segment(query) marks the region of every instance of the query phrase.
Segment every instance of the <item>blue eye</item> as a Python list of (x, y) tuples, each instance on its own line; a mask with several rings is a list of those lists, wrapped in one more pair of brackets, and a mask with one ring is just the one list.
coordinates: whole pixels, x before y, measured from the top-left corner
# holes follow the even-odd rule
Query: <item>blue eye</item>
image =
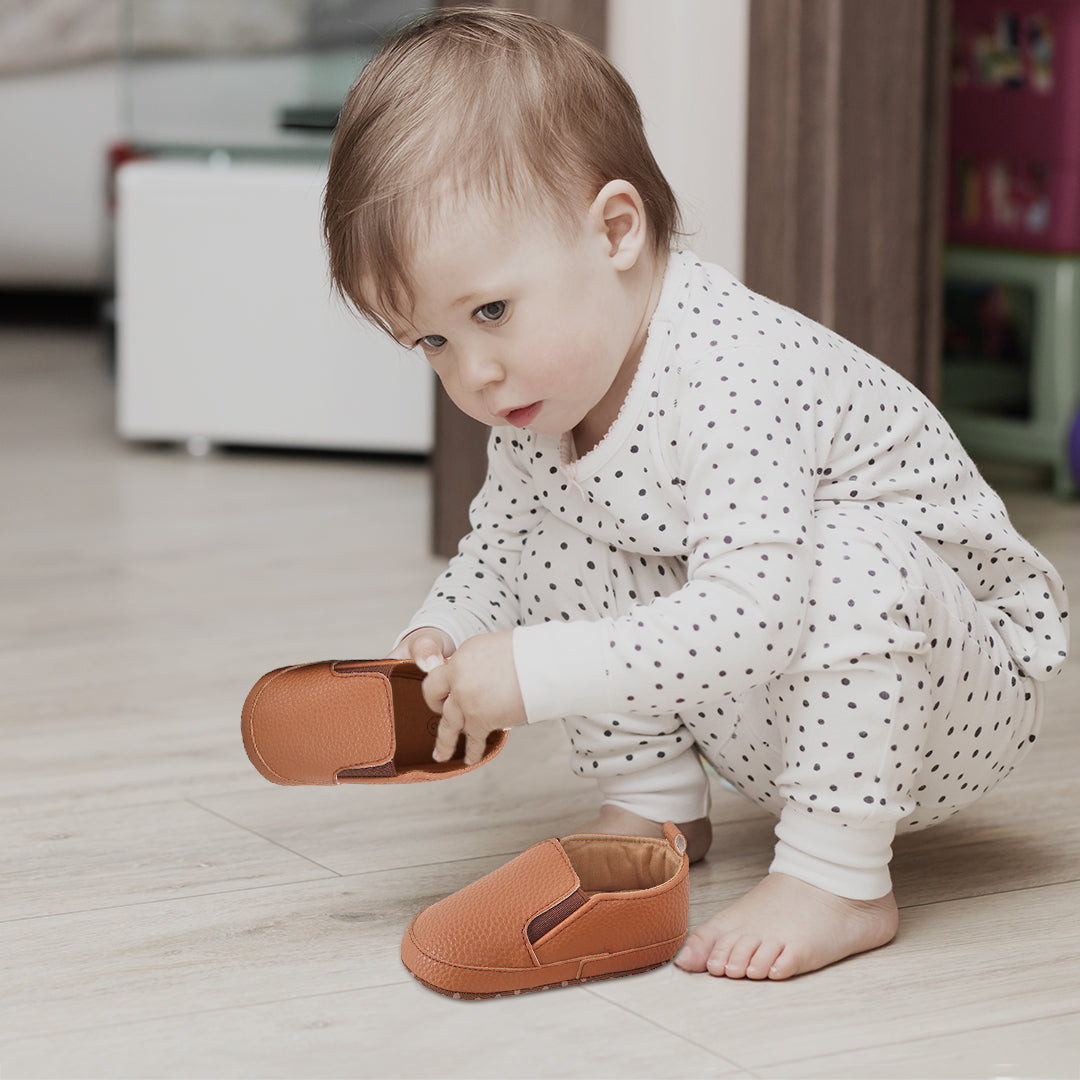
[(507, 305), (506, 301), (501, 300), (488, 303), (478, 308), (474, 313), (474, 317), (481, 322), (497, 322), (504, 316)]
[(419, 344), (425, 349), (434, 350), (438, 349), (444, 346), (447, 340), (443, 335), (429, 335), (424, 337), (419, 340)]

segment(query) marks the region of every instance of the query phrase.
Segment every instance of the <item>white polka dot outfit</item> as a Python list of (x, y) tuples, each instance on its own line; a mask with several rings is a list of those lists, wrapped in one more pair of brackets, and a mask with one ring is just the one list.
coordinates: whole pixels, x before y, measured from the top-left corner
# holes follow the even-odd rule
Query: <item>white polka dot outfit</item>
[(975, 799), (1015, 766), (1036, 736), (1043, 682), (1061, 670), (1068, 642), (1065, 592), (1055, 569), (1022, 538), (933, 405), (898, 374), (833, 332), (744, 288), (721, 269), (678, 251), (671, 257), (640, 365), (618, 418), (600, 444), (578, 459), (571, 439), (496, 428), (489, 445), (489, 474), (470, 511), (473, 529), (409, 626), (440, 626), (458, 643), (475, 633), (514, 629), (514, 658), (529, 720), (564, 719), (577, 772), (596, 778), (605, 799), (654, 820), (692, 821), (708, 812), (708, 786), (699, 753), (732, 785), (779, 817), (773, 868), (841, 895), (869, 900), (890, 890), (888, 868), (894, 832), (933, 824)]

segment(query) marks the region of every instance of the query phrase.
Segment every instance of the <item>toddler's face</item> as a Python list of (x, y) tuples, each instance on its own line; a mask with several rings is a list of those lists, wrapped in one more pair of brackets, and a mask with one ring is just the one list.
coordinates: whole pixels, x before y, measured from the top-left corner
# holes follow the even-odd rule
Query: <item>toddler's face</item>
[(453, 402), (463, 411), (488, 426), (514, 426), (555, 435), (574, 430), (594, 410), (610, 411), (613, 386), (627, 362), (635, 365), (640, 351), (641, 319), (610, 256), (610, 245), (601, 228), (584, 213), (576, 238), (567, 242), (546, 219), (475, 206), (441, 216), (410, 263), (417, 301), (407, 321), (392, 320), (396, 335), (405, 345), (421, 347)]

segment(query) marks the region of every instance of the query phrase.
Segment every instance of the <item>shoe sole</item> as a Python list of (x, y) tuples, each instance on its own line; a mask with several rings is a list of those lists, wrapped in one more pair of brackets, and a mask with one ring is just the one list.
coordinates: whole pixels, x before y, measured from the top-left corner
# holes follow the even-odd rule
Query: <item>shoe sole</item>
[(595, 981), (602, 981), (640, 974), (665, 966), (670, 959), (638, 968), (560, 981), (512, 990), (488, 993), (456, 991), (445, 989), (427, 981), (413, 974), (414, 979), (425, 987), (442, 995), (457, 1000), (477, 1000), (516, 996), (543, 990), (569, 987)]

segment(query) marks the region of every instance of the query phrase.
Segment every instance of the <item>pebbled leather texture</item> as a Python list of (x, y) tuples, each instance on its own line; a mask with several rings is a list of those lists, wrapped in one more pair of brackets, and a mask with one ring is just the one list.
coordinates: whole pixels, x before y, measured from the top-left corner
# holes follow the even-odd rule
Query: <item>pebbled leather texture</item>
[[(449, 996), (469, 999), (498, 996), (635, 973), (672, 960), (688, 933), (689, 867), (684, 840), (673, 825), (667, 824), (664, 839), (589, 834), (543, 841), (474, 883), (419, 913), (409, 925), (400, 950), (404, 966), (425, 986)], [(561, 905), (567, 915), (534, 942), (530, 941), (530, 923)], [(583, 905), (563, 904), (580, 889), (588, 897)]]
[[(267, 780), (284, 785), (330, 785), (346, 783), (407, 783), (459, 776), (479, 766), (464, 765), (464, 739), (451, 760), (439, 764), (432, 759), (439, 718), (426, 706), (420, 689), (424, 674), (411, 660), (351, 660), (308, 663), (279, 668), (260, 677), (247, 696), (242, 711), (241, 728), (244, 747), (253, 765)], [(508, 733), (492, 732), (481, 766), (501, 751)]]

